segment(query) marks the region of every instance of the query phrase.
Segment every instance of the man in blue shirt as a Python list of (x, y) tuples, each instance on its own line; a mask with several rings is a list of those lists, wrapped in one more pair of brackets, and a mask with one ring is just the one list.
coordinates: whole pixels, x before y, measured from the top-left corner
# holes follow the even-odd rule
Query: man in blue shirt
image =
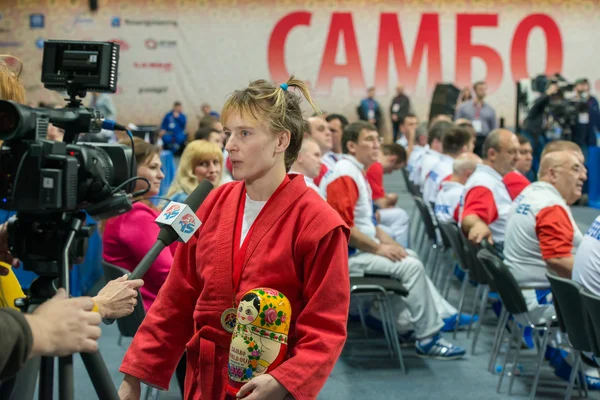
[(472, 126), (477, 135), (475, 148), (474, 152), (481, 156), (482, 154), (482, 147), (486, 137), (492, 131), (497, 128), (496, 112), (489, 104), (484, 101), (487, 94), (487, 84), (482, 81), (478, 81), (473, 86), (475, 94), (475, 99), (464, 102), (457, 107), (455, 114), (455, 120), (463, 118), (471, 121)]
[(178, 101), (174, 103), (172, 111), (166, 114), (162, 121), (160, 135), (163, 142), (163, 148), (170, 150), (174, 153), (180, 153), (183, 149), (187, 140), (187, 135), (185, 131), (187, 120), (186, 116), (182, 112), (182, 103)]
[(362, 100), (357, 110), (358, 115), (360, 120), (366, 121), (374, 125), (379, 129), (381, 129), (381, 124), (382, 120), (381, 109), (379, 103), (374, 99), (375, 93), (375, 87), (368, 88), (368, 92), (367, 98)]

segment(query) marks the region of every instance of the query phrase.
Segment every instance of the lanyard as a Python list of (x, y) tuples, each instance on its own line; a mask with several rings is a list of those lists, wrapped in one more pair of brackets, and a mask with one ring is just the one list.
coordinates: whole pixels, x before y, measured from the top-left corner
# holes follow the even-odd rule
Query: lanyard
[(233, 284), (234, 302), (235, 300), (235, 295), (239, 289), (240, 281), (244, 266), (244, 261), (250, 238), (258, 220), (269, 206), (274, 198), (278, 195), (290, 180), (290, 178), (286, 175), (284, 179), (277, 189), (270, 197), (267, 202), (258, 215), (249, 230), (240, 248), (239, 243), (241, 238), (246, 198), (246, 193), (245, 184), (242, 191), (240, 203), (237, 214), (234, 236), (233, 267)]
[(476, 120), (480, 118), (481, 108), (482, 110), (483, 105), (479, 105), (479, 104), (475, 106), (476, 110), (475, 117)]

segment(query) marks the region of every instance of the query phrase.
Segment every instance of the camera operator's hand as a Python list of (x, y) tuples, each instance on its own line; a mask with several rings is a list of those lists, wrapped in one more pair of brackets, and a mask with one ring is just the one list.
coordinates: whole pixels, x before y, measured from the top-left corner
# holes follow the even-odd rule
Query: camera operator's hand
[(128, 281), (126, 275), (108, 282), (93, 299), (97, 306), (102, 318), (118, 319), (126, 316), (132, 313), (137, 302), (137, 289), (144, 284), (143, 280), (139, 279)]
[(559, 88), (558, 84), (554, 83), (551, 83), (548, 87), (546, 91), (546, 95), (549, 96), (551, 96), (558, 93), (559, 89)]
[(101, 319), (99, 312), (93, 312), (94, 303), (91, 297), (67, 298), (65, 290), (61, 288), (57, 292), (55, 296), (41, 305), (31, 314), (24, 314), (31, 329), (33, 338), (33, 347), (31, 356), (64, 356), (79, 352), (95, 352), (98, 348), (97, 339), (102, 335), (99, 326)]

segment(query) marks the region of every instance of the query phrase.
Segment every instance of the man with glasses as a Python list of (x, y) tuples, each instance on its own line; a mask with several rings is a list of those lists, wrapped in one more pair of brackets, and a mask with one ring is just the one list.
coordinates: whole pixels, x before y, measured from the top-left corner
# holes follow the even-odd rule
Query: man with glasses
[(404, 303), (410, 312), (410, 320), (414, 327), (416, 340), (417, 356), (447, 360), (461, 358), (466, 352), (441, 338), (440, 330), (446, 325), (440, 314), (441, 308), (454, 309), (443, 298), (428, 279), (422, 263), (415, 252), (404, 248), (377, 226), (374, 220), (372, 192), (365, 175), (367, 168), (378, 160), (380, 149), (380, 137), (375, 126), (366, 122), (356, 122), (347, 126), (342, 137), (343, 158), (335, 166), (333, 172), (324, 178), (323, 187), (327, 202), (336, 210), (351, 229), (349, 241), (349, 266), (351, 275), (361, 275), (367, 273), (391, 276), (399, 280), (410, 293), (401, 300), (397, 297), (395, 301)]
[(559, 151), (547, 154), (542, 160), (540, 165), (539, 180), (525, 188), (515, 201), (509, 213), (504, 250), (505, 261), (522, 290), (532, 317), (541, 323), (546, 322), (555, 312), (553, 307), (543, 306), (550, 302), (550, 286), (545, 274), (548, 271), (561, 277), (571, 279), (574, 262), (574, 254), (582, 239), (582, 235), (571, 213), (570, 207), (581, 197), (583, 184), (587, 178), (587, 171), (573, 151)]
[(519, 143), (515, 134), (508, 130), (498, 129), (491, 132), (486, 138), (483, 144), (483, 163), (478, 165), (475, 171), (466, 182), (465, 189), (461, 198), (459, 217), (461, 227), (469, 240), (477, 244), (486, 239), (497, 246), (501, 251), (505, 236), (505, 229), (512, 200), (502, 179), (504, 175), (513, 170), (517, 160)]

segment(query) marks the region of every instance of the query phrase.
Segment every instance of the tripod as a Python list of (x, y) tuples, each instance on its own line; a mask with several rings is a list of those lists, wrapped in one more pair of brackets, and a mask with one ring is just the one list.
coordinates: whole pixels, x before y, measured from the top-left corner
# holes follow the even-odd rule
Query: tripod
[[(69, 274), (70, 258), (71, 249), (75, 241), (82, 242), (83, 238), (88, 237), (92, 231), (89, 227), (82, 227), (86, 217), (84, 213), (62, 213), (58, 222), (54, 221), (50, 225), (57, 229), (50, 234), (65, 244), (61, 247), (56, 247), (61, 253), (56, 262), (41, 261), (39, 254), (28, 254), (21, 251), (26, 249), (33, 250), (27, 241), (34, 237), (44, 233), (44, 223), (35, 224), (28, 220), (30, 216), (26, 216), (24, 221), (19, 221), (19, 214), (10, 229), (16, 233), (13, 237), (27, 238), (17, 248), (17, 254), (27, 254), (23, 259), (27, 267), (27, 261), (32, 261), (32, 265), (39, 266), (27, 269), (43, 270), (46, 274), (39, 277), (32, 284), (30, 289), (31, 295), (27, 298), (17, 300), (17, 306), (27, 313), (31, 313), (44, 302), (55, 295), (57, 288), (54, 284), (58, 274), (60, 285), (68, 294), (70, 290)], [(53, 396), (55, 357), (37, 357), (29, 360), (19, 373), (14, 383), (14, 388), (12, 399), (25, 400), (33, 399), (37, 378), (39, 371), (39, 400), (51, 400)], [(99, 399), (118, 400), (118, 395), (107, 368), (99, 352), (80, 354)], [(73, 355), (58, 358), (59, 400), (74, 400), (73, 369)], [(37, 235), (32, 234), (32, 230), (36, 231)], [(41, 219), (37, 216), (36, 220)]]

